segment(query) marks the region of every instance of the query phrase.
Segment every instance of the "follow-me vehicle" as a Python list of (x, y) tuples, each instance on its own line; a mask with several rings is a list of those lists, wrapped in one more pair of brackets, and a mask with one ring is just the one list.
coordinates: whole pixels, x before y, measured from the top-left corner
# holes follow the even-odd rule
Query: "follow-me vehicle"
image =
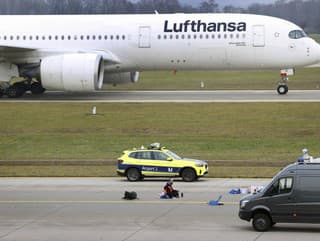
[(182, 158), (173, 152), (169, 150), (164, 147), (161, 147), (159, 143), (155, 143), (150, 145), (147, 149), (144, 148), (128, 150), (124, 151), (122, 156), (118, 158), (118, 166), (117, 173), (122, 176), (126, 176), (129, 181), (136, 181), (141, 180), (145, 177), (182, 177), (183, 180), (187, 182), (191, 182), (207, 174), (208, 174), (208, 165), (205, 161), (199, 160), (190, 159)]
[[(242, 14), (144, 14), (140, 15), (100, 15), (26, 16), (0, 16), (0, 27), (0, 81), (9, 83), (8, 89), (2, 89), (8, 85), (0, 85), (0, 97), (3, 92), (10, 97), (19, 97), (28, 89), (34, 94), (40, 94), (47, 90), (54, 90), (88, 92), (101, 89), (104, 83), (115, 84), (135, 82), (139, 80), (139, 71), (174, 70), (226, 70), (239, 69), (243, 70), (260, 69), (273, 69), (282, 70), (282, 75), (278, 90), (279, 95), (287, 93), (287, 75), (295, 73), (292, 69), (316, 64), (320, 62), (320, 45), (306, 35), (302, 29), (293, 23), (277, 18), (265, 16)], [(24, 80), (19, 83), (15, 82), (11, 79), (20, 77)]]
[(266, 188), (255, 194), (247, 196), (241, 199), (240, 205), (239, 218), (249, 221), (252, 219), (253, 228), (258, 231), (266, 231), (271, 227), (277, 223), (320, 223), (320, 159), (307, 161), (302, 160), (283, 169), (280, 173), (276, 175)]

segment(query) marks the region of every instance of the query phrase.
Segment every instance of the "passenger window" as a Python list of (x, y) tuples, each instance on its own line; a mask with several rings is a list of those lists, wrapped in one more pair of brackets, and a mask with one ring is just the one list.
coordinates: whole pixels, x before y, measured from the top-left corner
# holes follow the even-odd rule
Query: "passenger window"
[(162, 160), (167, 161), (168, 157), (167, 155), (161, 152), (153, 152), (153, 159), (156, 160)]
[(151, 151), (146, 151), (144, 152), (137, 152), (136, 157), (136, 159), (138, 159), (151, 160), (152, 159), (151, 155)]
[(136, 158), (136, 156), (137, 152), (133, 152), (129, 154), (129, 157), (132, 158)]

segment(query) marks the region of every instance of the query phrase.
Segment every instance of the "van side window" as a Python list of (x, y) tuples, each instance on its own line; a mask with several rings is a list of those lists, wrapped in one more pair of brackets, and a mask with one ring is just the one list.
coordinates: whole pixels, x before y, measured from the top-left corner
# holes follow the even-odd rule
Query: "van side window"
[(293, 183), (293, 178), (291, 177), (287, 177), (289, 178), (283, 178), (279, 180), (279, 194), (290, 193), (292, 189)]
[(290, 193), (292, 189), (293, 185), (293, 177), (285, 177), (280, 179), (272, 185), (266, 193), (268, 196), (272, 196), (281, 194)]

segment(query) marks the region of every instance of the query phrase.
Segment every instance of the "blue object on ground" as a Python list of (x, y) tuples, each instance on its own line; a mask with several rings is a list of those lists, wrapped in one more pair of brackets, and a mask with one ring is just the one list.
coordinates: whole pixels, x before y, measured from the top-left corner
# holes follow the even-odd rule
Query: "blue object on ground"
[(168, 195), (162, 195), (161, 194), (160, 199), (173, 199)]
[(212, 206), (216, 206), (223, 205), (223, 203), (220, 203), (220, 201), (222, 197), (222, 196), (221, 194), (217, 200), (213, 200), (209, 201), (209, 205)]
[(234, 189), (230, 190), (229, 194), (241, 194), (241, 190), (239, 189)]

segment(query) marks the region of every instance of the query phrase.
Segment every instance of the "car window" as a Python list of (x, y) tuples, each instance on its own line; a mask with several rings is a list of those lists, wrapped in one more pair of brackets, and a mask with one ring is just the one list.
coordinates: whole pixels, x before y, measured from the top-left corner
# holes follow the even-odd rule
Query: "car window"
[(152, 151), (143, 151), (141, 152), (137, 152), (136, 155), (136, 157), (134, 158), (139, 159), (150, 160), (152, 159), (151, 152)]
[(168, 155), (172, 157), (172, 158), (177, 160), (181, 160), (182, 158), (173, 152), (169, 150), (166, 151)]
[(163, 160), (168, 161), (166, 160), (170, 157), (165, 154), (166, 153), (160, 152), (153, 152), (153, 159), (156, 160)]
[(132, 158), (136, 158), (136, 156), (137, 152), (133, 152), (129, 154), (129, 157)]

